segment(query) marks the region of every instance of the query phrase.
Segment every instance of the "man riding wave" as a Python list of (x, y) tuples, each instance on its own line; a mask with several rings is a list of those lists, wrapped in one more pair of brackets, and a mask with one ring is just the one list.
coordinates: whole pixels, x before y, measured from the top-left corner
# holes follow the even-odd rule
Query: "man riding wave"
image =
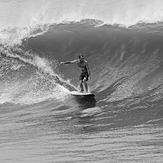
[(84, 90), (83, 86), (84, 84), (85, 90), (87, 93), (88, 91), (88, 87), (87, 82), (90, 77), (90, 72), (88, 64), (86, 60), (85, 60), (83, 55), (81, 53), (79, 56), (79, 59), (71, 61), (61, 62), (61, 64), (72, 64), (77, 63), (77, 64), (81, 71), (81, 73), (79, 77), (80, 85), (81, 92), (85, 91)]

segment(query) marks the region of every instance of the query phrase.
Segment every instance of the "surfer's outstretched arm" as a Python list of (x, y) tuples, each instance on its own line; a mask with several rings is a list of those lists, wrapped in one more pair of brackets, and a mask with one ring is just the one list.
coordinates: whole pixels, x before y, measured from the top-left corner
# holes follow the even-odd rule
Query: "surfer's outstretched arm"
[(60, 62), (60, 64), (73, 64), (78, 62), (78, 60), (72, 60), (74, 61), (70, 61)]

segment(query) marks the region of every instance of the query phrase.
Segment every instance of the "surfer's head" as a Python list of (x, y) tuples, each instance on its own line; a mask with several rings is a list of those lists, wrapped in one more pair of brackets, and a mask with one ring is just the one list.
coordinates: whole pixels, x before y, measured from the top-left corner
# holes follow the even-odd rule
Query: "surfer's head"
[(79, 58), (81, 64), (84, 60), (84, 55), (80, 54), (79, 53)]
[(79, 55), (79, 59), (84, 59), (84, 55), (80, 54)]

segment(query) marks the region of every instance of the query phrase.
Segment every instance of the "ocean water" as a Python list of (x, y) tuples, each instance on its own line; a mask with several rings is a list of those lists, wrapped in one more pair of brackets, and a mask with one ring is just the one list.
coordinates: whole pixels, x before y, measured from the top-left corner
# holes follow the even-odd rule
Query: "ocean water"
[[(132, 0), (104, 0), (100, 1), (94, 0), (21, 0), (1, 0), (0, 3), (0, 162), (5, 163), (85, 163), (89, 162), (106, 163), (163, 163), (163, 22), (163, 2), (160, 0), (144, 0), (140, 1)], [(89, 90), (95, 94), (95, 98), (77, 98), (71, 95), (70, 91), (74, 90), (79, 88), (78, 83), (80, 71), (76, 65), (60, 65), (60, 62), (77, 59), (80, 52), (84, 55), (89, 65), (91, 73), (91, 77), (88, 82)]]

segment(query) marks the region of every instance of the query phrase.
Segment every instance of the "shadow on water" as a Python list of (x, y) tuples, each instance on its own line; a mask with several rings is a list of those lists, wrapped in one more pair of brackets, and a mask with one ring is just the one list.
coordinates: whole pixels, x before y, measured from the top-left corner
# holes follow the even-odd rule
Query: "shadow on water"
[(77, 103), (78, 104), (80, 109), (85, 110), (83, 109), (91, 108), (96, 106), (96, 99), (93, 97), (85, 97), (75, 96), (74, 98)]

